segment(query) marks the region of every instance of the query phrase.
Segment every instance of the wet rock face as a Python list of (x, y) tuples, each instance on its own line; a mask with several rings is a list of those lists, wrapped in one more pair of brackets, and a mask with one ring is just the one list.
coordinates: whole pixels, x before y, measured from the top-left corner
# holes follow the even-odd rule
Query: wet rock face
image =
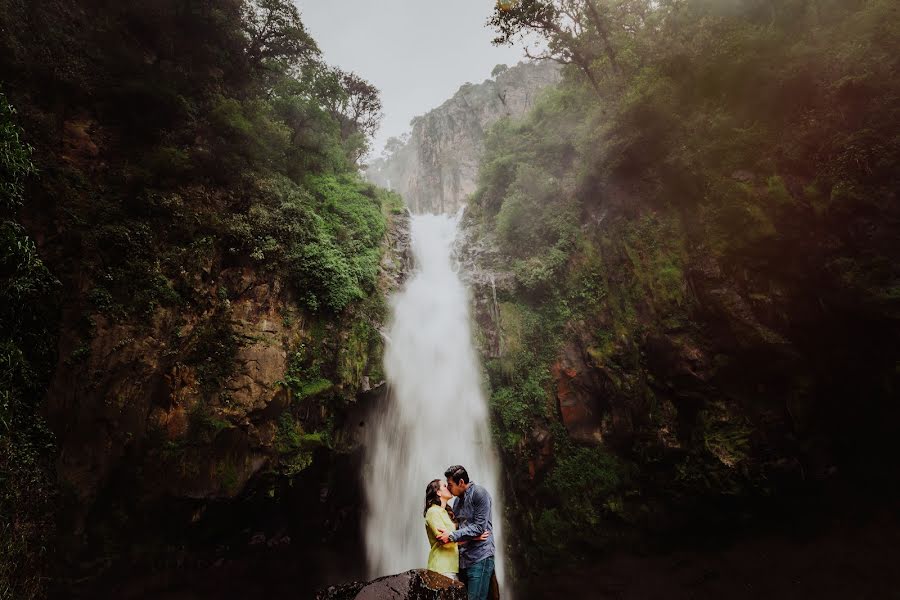
[(523, 116), (534, 104), (542, 89), (561, 80), (558, 65), (548, 61), (540, 63), (523, 63), (505, 70), (480, 84), (466, 84), (447, 102), (423, 116), (414, 119), (410, 136), (406, 143), (395, 149), (388, 158), (372, 161), (366, 176), (373, 182), (396, 191), (402, 195), (413, 212), (454, 214), (475, 190), (477, 174), (486, 130), (501, 118)]
[(460, 262), (460, 277), (471, 291), (473, 307), (472, 315), (478, 325), (475, 329), (477, 345), (482, 356), (496, 358), (502, 355), (504, 350), (502, 341), (498, 298), (515, 293), (515, 275), (504, 261), (496, 241), (493, 237), (482, 232), (477, 235), (469, 214), (465, 212), (459, 236), (454, 251), (455, 258)]
[(368, 583), (353, 583), (330, 587), (317, 595), (315, 600), (465, 600), (467, 596), (465, 586), (461, 583), (429, 570), (420, 569), (380, 578)]
[[(115, 323), (98, 315), (86, 359), (73, 360), (64, 338), (60, 364), (48, 394), (48, 411), (59, 432), (62, 451), (58, 466), (61, 478), (71, 484), (85, 506), (89, 505), (110, 474), (123, 463), (152, 451), (160, 443), (171, 448), (190, 445), (189, 461), (161, 460), (156, 454), (147, 458), (148, 492), (152, 495), (163, 493), (192, 498), (222, 498), (237, 495), (249, 479), (274, 458), (275, 419), (287, 403), (286, 390), (276, 384), (285, 374), (288, 352), (302, 329), (288, 326), (279, 314), (288, 303), (278, 280), (246, 269), (227, 269), (220, 272), (207, 293), (214, 297), (220, 289), (229, 289), (228, 311), (198, 312), (159, 310), (146, 325)], [(218, 350), (226, 344), (230, 350), (226, 353)]]
[(604, 442), (604, 414), (608, 411), (599, 392), (604, 387), (599, 372), (587, 364), (579, 346), (574, 343), (568, 343), (564, 348), (558, 361), (552, 366), (551, 371), (555, 384), (558, 407), (561, 419), (570, 437), (582, 443), (595, 444)]
[[(354, 315), (326, 320), (305, 313), (278, 275), (248, 266), (227, 266), (217, 258), (201, 268), (192, 284), (195, 303), (185, 307), (157, 309), (141, 322), (116, 320), (101, 314), (91, 315), (92, 331), (88, 338), (79, 329), (78, 306), (63, 316), (57, 368), (47, 394), (47, 414), (60, 446), (57, 473), (73, 496), (72, 517), (75, 532), (89, 529), (92, 509), (126, 473), (140, 473), (128, 483), (123, 511), (137, 502), (179, 500), (227, 502), (245, 492), (252, 478), (277, 471), (290, 448), (307, 454), (293, 470), (308, 468), (315, 439), (307, 450), (301, 436), (323, 428), (326, 419), (337, 423), (332, 444), (349, 453), (359, 447), (366, 410), (381, 396), (380, 356), (350, 346)], [(402, 283), (409, 265), (408, 216), (394, 215), (385, 239), (381, 275), (376, 293), (386, 295)], [(288, 375), (290, 358), (305, 344), (322, 364), (320, 378), (329, 385), (323, 394), (344, 397), (346, 407), (326, 406), (321, 389), (299, 398), (283, 383)], [(285, 432), (284, 417), (293, 404), (302, 428)], [(366, 361), (353, 369), (339, 367), (351, 352), (367, 352), (356, 359)]]

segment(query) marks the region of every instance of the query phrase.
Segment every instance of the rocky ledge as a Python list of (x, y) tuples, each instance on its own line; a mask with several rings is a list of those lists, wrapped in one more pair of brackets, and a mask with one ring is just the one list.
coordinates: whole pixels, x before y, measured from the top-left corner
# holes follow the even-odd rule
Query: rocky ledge
[(418, 569), (376, 579), (370, 582), (357, 582), (330, 587), (318, 593), (315, 600), (466, 600), (466, 590), (463, 584), (430, 570)]

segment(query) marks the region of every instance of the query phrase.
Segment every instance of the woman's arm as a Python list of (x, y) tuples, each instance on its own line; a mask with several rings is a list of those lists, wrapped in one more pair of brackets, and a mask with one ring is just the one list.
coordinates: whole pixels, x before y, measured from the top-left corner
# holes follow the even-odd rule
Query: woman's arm
[(425, 517), (426, 523), (429, 529), (434, 535), (436, 537), (438, 537), (442, 531), (446, 529), (439, 512), (434, 510), (428, 510)]

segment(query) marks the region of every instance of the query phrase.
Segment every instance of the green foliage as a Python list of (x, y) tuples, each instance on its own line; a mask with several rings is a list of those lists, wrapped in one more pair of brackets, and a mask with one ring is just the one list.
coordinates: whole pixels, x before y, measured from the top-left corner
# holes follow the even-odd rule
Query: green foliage
[(352, 175), (336, 176), (325, 175), (308, 179), (304, 187), (284, 178), (276, 178), (261, 183), (262, 201), (251, 208), (248, 214), (234, 216), (229, 223), (229, 233), (234, 241), (233, 249), (245, 252), (268, 268), (285, 272), (308, 309), (340, 312), (352, 302), (363, 298), (372, 290), (377, 277), (381, 242), (385, 229), (385, 218), (382, 212), (382, 194)]
[(691, 451), (675, 465), (675, 478), (672, 487), (675, 493), (688, 497), (702, 493), (714, 496), (734, 496), (751, 493), (766, 493), (770, 483), (749, 470), (749, 460), (753, 449), (751, 439), (754, 433), (752, 424), (747, 420), (729, 416), (721, 403), (713, 401), (699, 414), (693, 436)]
[(370, 365), (376, 363), (379, 368), (381, 356), (377, 352), (381, 347), (381, 335), (373, 323), (381, 322), (381, 320), (370, 320), (366, 315), (354, 320), (344, 341), (339, 352), (337, 371), (340, 380), (355, 386), (369, 370)]
[(716, 203), (703, 208), (703, 215), (708, 226), (707, 231), (713, 249), (723, 255), (736, 256), (749, 253), (776, 240), (777, 232), (772, 220), (763, 207), (759, 205), (755, 192), (748, 185), (723, 178), (719, 178), (710, 182), (710, 189), (716, 196)]
[[(897, 67), (896, 17), (886, 1), (872, 1), (851, 6), (825, 2), (783, 4), (738, 2), (729, 8), (700, 0), (684, 3), (634, 3), (615, 13), (591, 13), (590, 3), (569, 3), (570, 17), (583, 25), (568, 32), (540, 27), (561, 18), (559, 2), (528, 2), (497, 9), (492, 22), (504, 42), (533, 27), (550, 42), (548, 53), (573, 59), (582, 72), (569, 71), (560, 89), (545, 94), (533, 111), (520, 121), (502, 120), (489, 133), (473, 211), (497, 237), (519, 284), (534, 297), (565, 281), (563, 295), (580, 305), (583, 293), (572, 288), (592, 245), (607, 244), (599, 253), (602, 277), (593, 277), (608, 300), (619, 330), (632, 327), (640, 314), (649, 311), (673, 324), (690, 308), (684, 269), (689, 241), (733, 270), (770, 268), (780, 252), (796, 251), (800, 225), (831, 229), (841, 241), (816, 251), (829, 254), (826, 278), (873, 304), (883, 304), (897, 280), (883, 268), (892, 259), (888, 237), (874, 237), (864, 259), (841, 221), (848, 219), (864, 228), (874, 214), (895, 215), (890, 193), (900, 159), (896, 123), (897, 90), (890, 72)], [(609, 25), (628, 21), (627, 34), (601, 31), (597, 15)], [(633, 224), (600, 223), (608, 209)], [(585, 231), (607, 230), (584, 240), (571, 222)], [(594, 58), (580, 63), (573, 50)]]
[(202, 445), (207, 445), (213, 442), (221, 431), (233, 428), (233, 424), (217, 416), (208, 406), (203, 403), (198, 403), (189, 414), (189, 427), (188, 432), (189, 444), (197, 446)]
[(279, 417), (275, 443), (277, 451), (281, 454), (279, 465), (282, 473), (289, 477), (294, 476), (312, 464), (313, 451), (317, 448), (327, 444), (326, 435), (321, 432), (306, 433), (299, 422), (294, 419), (290, 412), (285, 412)]
[(502, 356), (487, 362), (486, 367), (492, 391), (489, 402), (493, 415), (494, 436), (498, 444), (507, 454), (524, 460), (530, 452), (527, 442), (536, 426), (545, 427), (554, 412), (550, 369), (562, 342), (563, 311), (558, 304), (550, 302), (534, 308), (521, 304), (505, 302), (500, 304)]
[[(368, 292), (378, 254), (367, 235), (384, 229), (377, 223), (378, 201), (372, 210), (354, 193), (379, 194), (358, 181), (356, 161), (377, 123), (378, 90), (358, 77), (325, 65), (295, 6), (281, 0), (233, 1), (209, 10), (187, 10), (174, 0), (150, 7), (128, 1), (108, 10), (92, 6), (80, 11), (54, 11), (42, 4), (27, 12), (21, 3), (5, 4), (0, 26), (16, 33), (4, 42), (3, 71), (24, 75), (15, 88), (32, 90), (28, 97), (55, 97), (56, 90), (34, 90), (35, 85), (58, 85), (68, 96), (90, 99), (83, 112), (92, 115), (76, 122), (75, 157), (61, 168), (52, 165), (41, 184), (43, 194), (57, 199), (58, 218), (66, 233), (60, 255), (72, 258), (64, 267), (88, 279), (92, 308), (121, 320), (148, 316), (159, 308), (192, 301), (196, 268), (209, 262), (195, 260), (193, 240), (213, 240), (212, 247), (203, 247), (205, 260), (221, 253), (234, 215), (264, 227), (270, 224), (253, 212), (279, 211), (282, 202), (255, 182), (284, 179), (312, 195), (304, 214), (275, 215), (272, 225), (280, 228), (279, 217), (300, 218), (306, 239), (280, 239), (276, 232), (297, 238), (296, 232), (250, 230), (254, 239), (235, 247), (259, 259), (280, 242), (283, 259), (296, 265), (292, 279), (310, 307), (339, 311)], [(32, 111), (48, 130), (36, 132), (49, 159), (64, 132), (49, 130), (56, 119), (43, 117), (56, 109), (36, 103)], [(17, 180), (3, 176), (2, 202), (18, 202)], [(33, 21), (44, 25), (24, 37), (18, 23)], [(15, 156), (3, 145), (8, 165), (22, 163), (21, 150)], [(113, 167), (95, 170), (83, 160)], [(333, 185), (322, 184), (321, 175), (334, 177)], [(32, 70), (42, 75), (28, 80)]]
[(214, 152), (215, 156), (228, 158), (230, 162), (220, 163), (217, 167), (224, 173), (234, 173), (248, 167), (256, 171), (284, 170), (283, 160), (288, 148), (291, 132), (287, 125), (278, 119), (270, 103), (262, 100), (242, 101), (232, 98), (219, 97), (214, 103), (209, 116), (210, 125), (216, 133)]
[(181, 297), (163, 271), (157, 249), (160, 243), (153, 229), (125, 206), (114, 199), (99, 199), (90, 212), (98, 224), (86, 234), (83, 243), (92, 251), (86, 266), (96, 269), (96, 287), (91, 290), (88, 296), (94, 310), (118, 319), (139, 315), (147, 317), (158, 307), (180, 303)]
[(248, 39), (248, 53), (252, 67), (259, 70), (270, 69), (277, 70), (277, 66), (304, 63), (319, 54), (318, 47), (307, 31), (301, 20), (299, 11), (294, 4), (285, 0), (257, 0), (243, 4), (243, 27)]
[(534, 291), (544, 290), (553, 285), (566, 265), (569, 258), (565, 251), (556, 247), (552, 247), (543, 254), (516, 261), (513, 268), (518, 282), (527, 290)]
[(382, 194), (383, 199), (383, 212), (385, 216), (405, 214), (408, 210), (402, 197), (398, 193), (385, 190), (380, 190), (379, 193)]
[(25, 179), (35, 171), (31, 158), (32, 149), (20, 140), (21, 131), (14, 120), (15, 110), (8, 102), (4, 96), (0, 93), (0, 211), (6, 217), (22, 205)]
[(576, 185), (572, 170), (586, 131), (585, 124), (576, 117), (585, 110), (588, 99), (579, 88), (569, 87), (546, 91), (533, 110), (521, 121), (503, 120), (494, 125), (487, 136), (485, 158), (479, 172), (479, 186), (473, 198), (474, 211), (494, 230), (519, 284), (536, 297), (542, 297), (552, 290), (556, 281), (565, 275), (566, 266), (579, 244), (581, 208), (574, 192)]
[(683, 235), (678, 228), (678, 223), (656, 214), (649, 214), (641, 219), (631, 223), (625, 229), (623, 239), (623, 248), (630, 262), (635, 278), (635, 283), (641, 287), (638, 291), (633, 292), (637, 298), (643, 297), (652, 299), (652, 304), (657, 312), (664, 312), (685, 303), (686, 286), (683, 271), (683, 266), (686, 256), (682, 245)]
[(16, 211), (23, 204), (25, 179), (34, 173), (30, 148), (20, 141), (21, 132), (14, 120), (15, 112), (4, 95), (0, 94), (0, 598), (29, 600), (43, 597), (46, 591), (47, 557), (53, 544), (56, 495), (53, 461), (55, 450), (54, 438), (41, 415), (40, 404), (56, 358), (56, 317), (59, 283), (43, 263), (33, 242), (16, 220)]
[(506, 379), (505, 384), (492, 390), (489, 404), (495, 416), (494, 424), (495, 434), (502, 449), (507, 452), (519, 456), (525, 456), (524, 444), (536, 423), (543, 423), (549, 415), (548, 405), (550, 380), (549, 372), (532, 354), (524, 353), (517, 357), (522, 373)]
[(334, 388), (334, 383), (329, 380), (322, 375), (322, 357), (316, 355), (305, 343), (301, 343), (288, 357), (288, 365), (284, 379), (281, 383), (293, 392), (295, 398), (299, 400), (319, 395)]
[[(485, 140), (485, 154), (479, 169), (478, 188), (472, 202), (482, 208), (489, 218), (497, 214), (510, 188), (520, 174), (519, 169), (526, 165), (519, 188), (526, 196), (521, 202), (540, 205), (545, 201), (568, 208), (565, 191), (561, 185), (578, 152), (578, 146), (583, 135), (584, 123), (576, 116), (584, 112), (588, 97), (576, 86), (545, 90), (533, 110), (521, 122), (503, 118), (491, 127)], [(529, 181), (536, 181), (541, 184), (540, 193), (532, 198), (526, 186)]]
[(584, 517), (581, 521), (587, 525), (597, 525), (599, 521), (595, 505), (603, 503), (607, 497), (620, 488), (627, 477), (626, 469), (617, 457), (602, 448), (571, 447), (564, 444), (558, 451), (557, 462), (545, 480), (544, 484), (547, 491), (558, 495), (567, 510), (572, 510)]
[[(305, 173), (345, 173), (350, 167), (340, 135), (340, 125), (322, 104), (315, 89), (311, 92), (308, 87), (321, 88), (318, 77), (309, 83), (293, 80), (285, 80), (274, 88), (271, 101), (273, 108), (279, 119), (289, 127), (291, 132), (291, 142), (286, 151), (286, 172), (293, 180), (300, 180)], [(340, 92), (328, 90), (328, 94)]]
[[(784, 392), (747, 393), (754, 384), (740, 380), (741, 398), (719, 399), (718, 383), (737, 377), (724, 365), (750, 346), (744, 327), (774, 346), (798, 349), (786, 365), (753, 365), (754, 376), (785, 378), (812, 354), (816, 373), (828, 362), (838, 371), (847, 367), (811, 347), (846, 335), (844, 328), (891, 327), (897, 314), (897, 175), (900, 171), (900, 91), (895, 74), (900, 66), (900, 25), (895, 4), (884, 0), (841, 2), (815, 0), (714, 2), (710, 0), (611, 2), (536, 0), (498, 3), (491, 20), (501, 44), (531, 33), (544, 37), (546, 54), (569, 64), (560, 87), (543, 95), (533, 110), (520, 120), (501, 120), (490, 129), (469, 217), (499, 246), (501, 267), (515, 274), (518, 288), (500, 301), (501, 357), (487, 362), (496, 441), (524, 481), (543, 481), (518, 529), (539, 547), (526, 558), (532, 562), (569, 560), (602, 547), (604, 535), (647, 508), (638, 489), (665, 494), (667, 510), (738, 496), (745, 502), (774, 485), (762, 471), (769, 460), (792, 461), (804, 454), (758, 415), (790, 410)], [(573, 446), (553, 409), (553, 382), (546, 379), (566, 338), (566, 353), (581, 351), (613, 411), (596, 416), (604, 425), (623, 409), (631, 412), (634, 440), (615, 450)], [(883, 363), (874, 379), (893, 382), (896, 355), (874, 342), (866, 363)], [(822, 379), (815, 414), (827, 420), (839, 400), (827, 391), (839, 377)], [(556, 459), (545, 473), (546, 450), (535, 439), (550, 430)], [(875, 402), (892, 407), (886, 394)]]
[(241, 340), (234, 332), (226, 314), (217, 314), (213, 318), (198, 326), (192, 333), (189, 343), (190, 350), (186, 359), (187, 363), (196, 367), (199, 385), (204, 397), (208, 399), (218, 393), (226, 380), (232, 374), (237, 353), (241, 345)]
[(621, 509), (621, 496), (629, 485), (632, 469), (613, 454), (601, 448), (574, 447), (564, 442), (556, 447), (556, 463), (542, 483), (540, 492), (546, 500), (534, 526), (533, 547), (530, 558), (538, 564), (553, 565), (589, 550), (595, 551), (605, 547), (610, 537), (609, 522)]
[(539, 168), (522, 165), (518, 169), (512, 182), (507, 189), (505, 198), (496, 218), (496, 227), (499, 238), (506, 252), (515, 256), (530, 253), (532, 248), (539, 250), (563, 244), (570, 240), (577, 225), (577, 214), (573, 214), (571, 207), (565, 205), (566, 194), (558, 181)]

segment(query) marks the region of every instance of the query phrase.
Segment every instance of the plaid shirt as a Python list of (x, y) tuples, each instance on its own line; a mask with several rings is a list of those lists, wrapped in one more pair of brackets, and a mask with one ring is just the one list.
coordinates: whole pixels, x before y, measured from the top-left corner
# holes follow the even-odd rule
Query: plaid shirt
[(461, 497), (457, 497), (453, 506), (454, 513), (459, 523), (459, 528), (449, 536), (451, 541), (470, 540), (468, 543), (459, 547), (459, 568), (467, 568), (471, 565), (495, 554), (494, 536), (492, 534), (486, 541), (477, 541), (472, 539), (487, 531), (493, 532), (492, 515), (492, 498), (485, 488), (472, 482)]

